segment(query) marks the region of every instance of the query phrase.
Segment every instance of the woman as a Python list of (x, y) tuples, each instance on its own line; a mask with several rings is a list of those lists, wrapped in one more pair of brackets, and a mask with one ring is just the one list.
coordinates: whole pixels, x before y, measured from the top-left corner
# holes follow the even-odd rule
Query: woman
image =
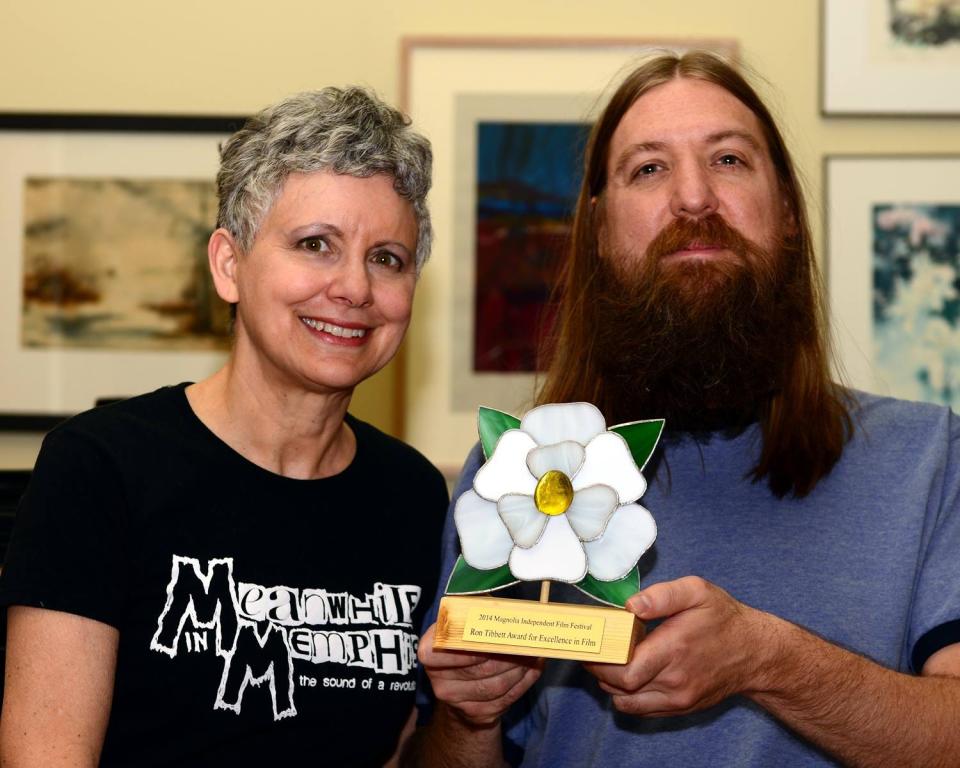
[(346, 414), (354, 386), (383, 367), (395, 354), (408, 324), (417, 276), (430, 250), (431, 230), (425, 199), (430, 183), (430, 147), (403, 116), (363, 90), (329, 88), (289, 99), (252, 118), (223, 148), (218, 179), (219, 221), (207, 248), (216, 290), (235, 310), (235, 343), (226, 365), (207, 380), (168, 388), (79, 415), (48, 435), (24, 500), (0, 587), (0, 602), (9, 607), (6, 691), (0, 727), (0, 758), (14, 765), (271, 764), (297, 757), (322, 765), (380, 765), (396, 759), (402, 734), (412, 726), (417, 630), (436, 581), (439, 533), (448, 497), (441, 476), (419, 453)]

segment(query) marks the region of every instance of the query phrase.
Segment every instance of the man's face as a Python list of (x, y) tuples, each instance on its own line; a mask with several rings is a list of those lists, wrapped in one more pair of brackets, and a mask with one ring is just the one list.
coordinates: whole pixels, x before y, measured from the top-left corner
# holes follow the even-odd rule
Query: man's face
[[(631, 105), (613, 135), (609, 151), (601, 237), (602, 253), (615, 260), (627, 260), (621, 267), (635, 268), (659, 234), (676, 222), (700, 222), (714, 214), (766, 252), (777, 252), (788, 216), (759, 120), (746, 106), (722, 87), (701, 80), (680, 78), (654, 88)], [(708, 238), (692, 236), (684, 242), (673, 242), (669, 253), (662, 254), (660, 268), (667, 269), (674, 264), (738, 261), (741, 257), (728, 248), (708, 242)]]
[(593, 306), (593, 349), (604, 383), (608, 422), (662, 416), (676, 429), (709, 430), (741, 425), (755, 418), (759, 407), (781, 386), (799, 349), (817, 332), (805, 260), (792, 237), (793, 222), (782, 197), (759, 121), (740, 101), (718, 86), (694, 79), (677, 79), (656, 87), (632, 104), (612, 137), (608, 165), (608, 185), (600, 204), (600, 262)]

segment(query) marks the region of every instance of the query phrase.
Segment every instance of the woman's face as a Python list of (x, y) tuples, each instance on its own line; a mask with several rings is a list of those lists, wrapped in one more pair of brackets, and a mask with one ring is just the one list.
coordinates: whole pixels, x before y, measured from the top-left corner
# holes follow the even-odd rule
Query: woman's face
[(395, 192), (392, 178), (386, 175), (358, 178), (324, 171), (289, 176), (264, 220), (249, 252), (239, 255), (234, 264), (237, 308), (237, 363), (250, 358), (266, 378), (316, 392), (347, 391), (383, 367), (396, 353), (409, 322), (416, 280), (415, 260), (417, 225), (412, 205)]

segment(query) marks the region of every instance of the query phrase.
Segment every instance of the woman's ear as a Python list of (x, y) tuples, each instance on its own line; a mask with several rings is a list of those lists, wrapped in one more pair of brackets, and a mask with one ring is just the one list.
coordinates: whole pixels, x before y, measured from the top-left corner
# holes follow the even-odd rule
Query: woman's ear
[(239, 249), (233, 236), (225, 228), (218, 228), (212, 234), (208, 243), (208, 256), (209, 266), (217, 293), (226, 302), (233, 304), (239, 302), (239, 296), (237, 282), (237, 271), (239, 255)]

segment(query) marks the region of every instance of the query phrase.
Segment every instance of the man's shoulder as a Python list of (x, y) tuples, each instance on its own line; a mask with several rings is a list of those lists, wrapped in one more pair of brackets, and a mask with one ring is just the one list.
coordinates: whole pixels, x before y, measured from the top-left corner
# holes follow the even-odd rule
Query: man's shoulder
[(904, 400), (892, 397), (854, 390), (849, 393), (853, 403), (852, 414), (856, 427), (868, 435), (878, 430), (895, 430), (901, 433), (921, 429), (941, 429), (948, 432), (957, 430), (956, 420), (949, 407), (930, 403)]
[(853, 433), (844, 451), (840, 464), (848, 467), (867, 466), (888, 471), (900, 477), (906, 472), (923, 474), (932, 471), (938, 471), (958, 461), (957, 451), (960, 444), (960, 422), (948, 407), (929, 403), (902, 400), (897, 398), (862, 392), (852, 392), (853, 404), (851, 411)]

